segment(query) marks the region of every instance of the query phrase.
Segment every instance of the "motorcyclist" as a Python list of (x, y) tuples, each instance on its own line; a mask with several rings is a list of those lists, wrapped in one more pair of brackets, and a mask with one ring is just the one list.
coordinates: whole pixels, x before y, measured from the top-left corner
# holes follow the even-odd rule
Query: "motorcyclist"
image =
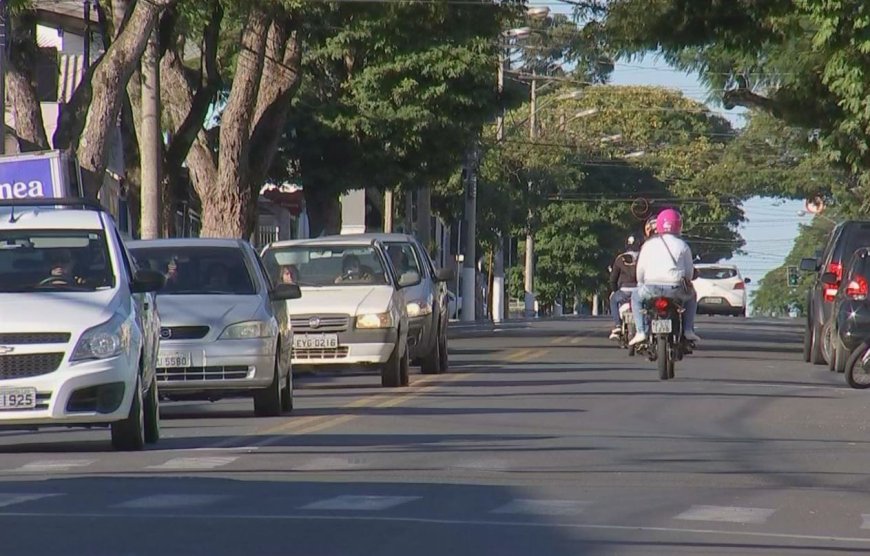
[(682, 221), (679, 212), (673, 209), (665, 209), (656, 217), (656, 229), (658, 234), (645, 242), (640, 252), (636, 268), (638, 287), (632, 295), (632, 309), (636, 322), (637, 332), (628, 345), (635, 345), (647, 340), (647, 323), (642, 309), (644, 301), (657, 297), (665, 297), (682, 301), (684, 308), (684, 338), (697, 343), (700, 339), (694, 331), (694, 324), (697, 307), (696, 294), (691, 284), (694, 276), (693, 256), (689, 247), (679, 236), (682, 228)]
[(636, 275), (636, 266), (639, 243), (634, 236), (629, 236), (626, 241), (625, 251), (617, 256), (611, 268), (610, 279), (610, 287), (612, 292), (610, 298), (610, 310), (614, 323), (614, 327), (608, 339), (615, 340), (619, 338), (621, 331), (621, 320), (618, 308), (624, 303), (630, 300), (633, 289), (637, 286)]

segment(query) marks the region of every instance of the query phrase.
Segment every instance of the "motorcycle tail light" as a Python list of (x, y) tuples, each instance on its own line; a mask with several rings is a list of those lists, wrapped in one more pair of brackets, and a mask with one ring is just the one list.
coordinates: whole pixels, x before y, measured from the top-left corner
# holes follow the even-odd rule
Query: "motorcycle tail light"
[(867, 299), (868, 293), (868, 282), (863, 276), (855, 276), (849, 283), (846, 288), (846, 295), (852, 299), (857, 300), (863, 300)]
[(669, 306), (669, 300), (666, 298), (657, 298), (654, 303), (654, 308), (660, 313), (666, 312)]

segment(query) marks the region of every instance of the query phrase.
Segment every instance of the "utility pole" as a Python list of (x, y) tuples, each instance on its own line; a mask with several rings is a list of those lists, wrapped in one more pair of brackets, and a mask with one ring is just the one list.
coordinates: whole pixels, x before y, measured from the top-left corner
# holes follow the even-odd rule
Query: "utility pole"
[(417, 189), (417, 238), (426, 250), (429, 251), (432, 240), (431, 223), (431, 189), (427, 186), (422, 186)]
[(6, 132), (6, 94), (5, 81), (7, 58), (7, 21), (8, 17), (7, 0), (0, 0), (0, 155), (5, 154)]
[(476, 225), (477, 163), (478, 153), (476, 142), (468, 152), (464, 173), (465, 183), (465, 212), (467, 227), (465, 239), (466, 243), (462, 274), (462, 321), (476, 321), (476, 261)]
[[(494, 323), (501, 322), (505, 316), (505, 290), (503, 237), (499, 236), (497, 240), (493, 264), (492, 297), (491, 317)], [(498, 97), (497, 136), (497, 142), (501, 143), (504, 138), (504, 109), (503, 96), (505, 67), (507, 60), (504, 50), (500, 48), (497, 82)]]
[(141, 142), (140, 147), (141, 169), (141, 239), (154, 239), (160, 237), (160, 177), (161, 139), (160, 135), (159, 52), (156, 29), (150, 36), (141, 61), (142, 86), (141, 111)]
[[(535, 315), (534, 274), (535, 247), (534, 242), (533, 217), (533, 211), (531, 205), (532, 182), (528, 183), (528, 192), (529, 206), (527, 215), (526, 234), (525, 259), (524, 290), (525, 314), (530, 317)], [(531, 83), (530, 119), (530, 139), (533, 144), (537, 137), (536, 124), (536, 110), (537, 82), (533, 75)]]
[(384, 195), (384, 233), (393, 233), (394, 207), (394, 193), (392, 189), (386, 189)]

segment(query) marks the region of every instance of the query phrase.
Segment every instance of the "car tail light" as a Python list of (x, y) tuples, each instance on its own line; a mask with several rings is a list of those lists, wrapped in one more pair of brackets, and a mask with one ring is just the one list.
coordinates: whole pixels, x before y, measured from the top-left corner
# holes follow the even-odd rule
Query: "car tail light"
[(863, 276), (856, 276), (847, 284), (846, 291), (846, 295), (851, 298), (857, 300), (863, 300), (867, 299), (868, 293), (868, 282)]
[(828, 265), (827, 271), (836, 275), (838, 282), (842, 279), (842, 273), (843, 267), (841, 263), (837, 262), (830, 262)]
[(665, 313), (668, 309), (670, 303), (667, 298), (657, 298), (654, 303), (654, 308), (660, 313)]
[(828, 285), (824, 287), (824, 302), (832, 302), (836, 296), (842, 276), (843, 265), (839, 262), (829, 262), (826, 272), (833, 273), (837, 278), (837, 284)]
[(734, 290), (744, 290), (745, 288), (745, 283), (741, 281), (734, 285)]

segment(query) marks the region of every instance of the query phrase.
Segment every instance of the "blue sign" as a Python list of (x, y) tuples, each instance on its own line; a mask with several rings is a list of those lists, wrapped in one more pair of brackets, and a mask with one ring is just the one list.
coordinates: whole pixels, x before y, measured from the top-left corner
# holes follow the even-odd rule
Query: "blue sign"
[(7, 159), (0, 158), (0, 200), (23, 200), (61, 197), (65, 196), (63, 184), (58, 183), (62, 178), (54, 170), (56, 165), (60, 160), (56, 157), (29, 157), (25, 159), (11, 157)]

